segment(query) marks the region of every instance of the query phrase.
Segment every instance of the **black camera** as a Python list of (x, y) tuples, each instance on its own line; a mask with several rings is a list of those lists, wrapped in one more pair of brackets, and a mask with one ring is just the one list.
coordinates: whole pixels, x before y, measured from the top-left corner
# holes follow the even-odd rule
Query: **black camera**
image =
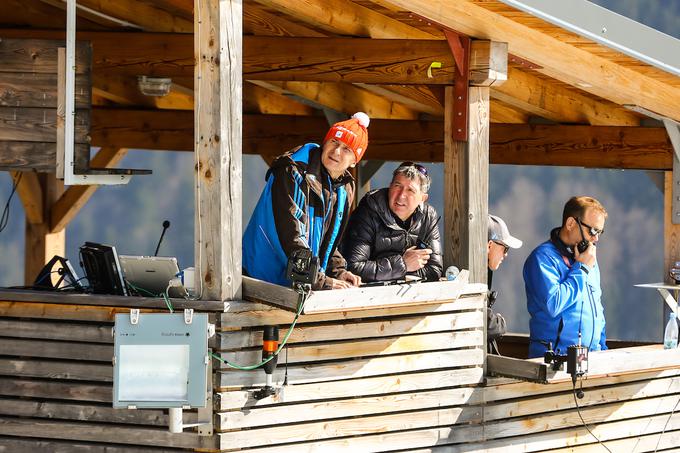
[(294, 251), (293, 251), (288, 261), (286, 272), (286, 278), (292, 282), (294, 287), (297, 284), (312, 284), (316, 281), (319, 268), (319, 257), (313, 256), (311, 250), (307, 249), (299, 249)]

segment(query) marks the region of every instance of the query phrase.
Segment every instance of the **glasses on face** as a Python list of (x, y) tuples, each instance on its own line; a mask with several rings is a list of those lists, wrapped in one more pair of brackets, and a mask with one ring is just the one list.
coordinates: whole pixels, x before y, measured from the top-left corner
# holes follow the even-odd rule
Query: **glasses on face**
[(504, 255), (508, 253), (510, 247), (507, 245), (497, 241), (492, 241), (502, 247), (503, 247), (503, 251)]
[(581, 226), (586, 227), (587, 231), (591, 237), (599, 236), (603, 235), (604, 231), (604, 229), (598, 229), (587, 224), (580, 219), (577, 219), (579, 222)]
[(405, 162), (400, 163), (399, 168), (406, 167), (415, 167), (418, 172), (425, 176), (428, 176), (428, 173), (427, 168), (420, 164), (410, 161), (405, 161)]

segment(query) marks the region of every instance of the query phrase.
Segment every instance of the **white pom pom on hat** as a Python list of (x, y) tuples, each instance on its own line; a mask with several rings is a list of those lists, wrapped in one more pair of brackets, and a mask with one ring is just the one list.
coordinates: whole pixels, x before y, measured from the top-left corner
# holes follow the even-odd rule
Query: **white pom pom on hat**
[(366, 113), (362, 112), (358, 112), (353, 115), (352, 116), (353, 119), (357, 119), (360, 125), (366, 128), (368, 127), (370, 123), (370, 119), (369, 117)]

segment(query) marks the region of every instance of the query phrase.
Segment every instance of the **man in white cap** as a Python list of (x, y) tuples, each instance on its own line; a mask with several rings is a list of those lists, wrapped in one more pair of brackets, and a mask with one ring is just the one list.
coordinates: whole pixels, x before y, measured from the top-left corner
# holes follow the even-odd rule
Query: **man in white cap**
[(494, 312), (491, 308), (497, 297), (497, 291), (491, 291), (493, 272), (499, 268), (510, 248), (517, 249), (522, 246), (522, 241), (516, 238), (511, 235), (504, 220), (497, 216), (489, 215), (488, 232), (488, 272), (489, 304), (487, 310), (487, 339), (489, 348), (489, 352), (498, 354), (499, 352), (496, 340), (506, 333), (506, 322), (502, 315)]

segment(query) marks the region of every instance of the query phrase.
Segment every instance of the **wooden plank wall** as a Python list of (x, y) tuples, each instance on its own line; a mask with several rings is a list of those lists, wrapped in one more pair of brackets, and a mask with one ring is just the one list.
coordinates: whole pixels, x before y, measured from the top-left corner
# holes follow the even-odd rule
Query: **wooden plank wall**
[[(470, 436), (467, 444), (442, 446), (431, 451), (438, 452), (475, 452), (482, 451), (491, 453), (512, 451), (533, 452), (543, 451), (566, 452), (606, 451), (584, 428), (576, 409), (571, 382), (556, 384), (536, 384), (505, 379), (490, 379), (484, 390), (485, 407), (483, 412), (484, 428), (484, 437), (476, 441)], [(680, 444), (680, 369), (669, 369), (634, 373), (586, 380), (583, 385), (584, 397), (578, 400), (581, 414), (593, 432), (613, 452), (654, 452), (658, 441), (658, 450), (663, 452)], [(674, 406), (676, 412), (671, 416)]]
[[(264, 371), (239, 371), (223, 366), (217, 377), (219, 446), (224, 451), (238, 449), (273, 452), (344, 451), (374, 451), (435, 445), (432, 435), (444, 427), (481, 430), (482, 409), (479, 388), (483, 379), (484, 341), (484, 314), (485, 294), (475, 293), (437, 304), (372, 310), (303, 315), (290, 338), (288, 347), (281, 353), (273, 381), (279, 385), (285, 380), (287, 359), (287, 384), (279, 395), (258, 401), (252, 395), (265, 381)], [(262, 325), (273, 324), (280, 325), (280, 339), (284, 337), (294, 315), (290, 312), (254, 303), (231, 304), (222, 318), (220, 341), (221, 354), (228, 360), (241, 364), (257, 363), (260, 359), (262, 339)]]
[[(200, 437), (189, 430), (181, 434), (169, 434), (167, 426), (167, 410), (121, 410), (111, 408), (112, 397), (113, 317), (115, 313), (129, 312), (129, 307), (69, 305), (0, 300), (0, 452), (31, 451), (98, 452), (184, 451), (212, 447), (213, 437)], [(196, 411), (185, 411), (185, 423), (196, 423)]]
[[(63, 41), (30, 39), (3, 39), (0, 31), (0, 117), (0, 170), (34, 170), (42, 172), (54, 172), (56, 163), (57, 86), (57, 48), (66, 46)], [(89, 43), (78, 42), (76, 54), (76, 116), (75, 120), (76, 164), (77, 168), (87, 168), (89, 155), (89, 141), (91, 98), (91, 47)]]

